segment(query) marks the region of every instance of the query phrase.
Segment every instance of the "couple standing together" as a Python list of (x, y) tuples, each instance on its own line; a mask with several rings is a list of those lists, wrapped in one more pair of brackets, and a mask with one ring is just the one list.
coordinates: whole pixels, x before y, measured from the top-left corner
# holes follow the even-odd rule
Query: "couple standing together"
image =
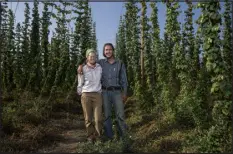
[[(86, 52), (86, 65), (79, 65), (78, 72), (78, 82), (77, 91), (80, 96), (81, 94), (81, 101), (85, 120), (85, 124), (87, 132), (87, 137), (88, 141), (93, 141), (102, 138), (102, 128), (104, 128), (104, 134), (107, 139), (113, 139), (112, 119), (112, 105), (114, 108), (115, 115), (117, 122), (117, 126), (120, 137), (124, 137), (126, 134), (126, 128), (124, 110), (124, 103), (127, 98), (127, 79), (125, 65), (118, 60), (115, 59), (114, 52), (114, 46), (110, 43), (106, 43), (103, 48), (103, 56), (107, 59), (101, 59), (96, 62), (96, 51), (92, 49), (88, 49)], [(104, 111), (104, 117), (102, 111), (102, 107)], [(92, 120), (94, 116), (94, 123)]]

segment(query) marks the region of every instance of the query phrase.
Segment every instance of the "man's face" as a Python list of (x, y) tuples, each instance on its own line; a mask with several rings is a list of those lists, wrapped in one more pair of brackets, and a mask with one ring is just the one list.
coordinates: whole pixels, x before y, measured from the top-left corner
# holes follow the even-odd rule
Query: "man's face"
[(104, 49), (104, 53), (107, 59), (108, 58), (112, 58), (113, 56), (113, 50), (111, 46), (110, 45), (106, 45)]
[(89, 54), (87, 58), (88, 62), (91, 64), (95, 64), (96, 60), (96, 54), (92, 52), (90, 53)]

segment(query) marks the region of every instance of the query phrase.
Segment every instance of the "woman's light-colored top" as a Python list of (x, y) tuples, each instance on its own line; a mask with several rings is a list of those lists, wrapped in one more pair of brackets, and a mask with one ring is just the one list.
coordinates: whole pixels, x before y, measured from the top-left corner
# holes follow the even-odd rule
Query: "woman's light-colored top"
[(80, 94), (84, 92), (97, 92), (101, 93), (101, 88), (102, 88), (101, 84), (102, 68), (98, 63), (95, 64), (97, 65), (93, 68), (87, 65), (83, 66), (83, 74), (78, 74), (78, 83), (77, 90), (78, 94)]

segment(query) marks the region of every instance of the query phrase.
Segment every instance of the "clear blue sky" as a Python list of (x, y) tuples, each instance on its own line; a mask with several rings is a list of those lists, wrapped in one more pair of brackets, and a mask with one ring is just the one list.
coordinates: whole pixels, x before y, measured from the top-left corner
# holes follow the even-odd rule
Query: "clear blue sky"
[[(120, 17), (122, 15), (125, 13), (125, 3), (123, 2), (90, 2), (90, 4), (92, 11), (92, 15), (93, 19), (96, 23), (96, 33), (98, 41), (98, 49), (100, 57), (101, 59), (102, 57), (102, 48), (104, 44), (104, 43), (109, 42), (115, 44), (115, 38), (118, 28)], [(18, 3), (18, 8), (16, 2), (9, 2), (9, 8), (13, 8), (12, 9), (16, 16), (16, 23), (19, 22), (23, 23), (24, 19), (24, 2), (22, 2)], [(160, 37), (163, 37), (164, 28), (165, 24), (166, 16), (166, 8), (164, 4), (162, 3), (157, 3), (158, 9), (158, 17), (161, 33)], [(180, 9), (183, 13), (187, 7), (186, 3), (182, 2), (180, 3), (181, 7)], [(200, 10), (195, 10), (194, 21), (198, 18), (200, 14)], [(179, 20), (182, 24), (184, 20), (184, 15), (182, 12), (179, 18)], [(39, 8), (40, 13), (41, 13), (43, 9), (43, 5), (41, 4), (40, 3)], [(54, 31), (55, 23), (53, 20), (53, 24), (50, 28), (52, 32), (53, 29)], [(151, 10), (148, 4), (148, 16), (150, 16)], [(29, 5), (32, 12), (33, 4), (33, 3), (29, 2)], [(71, 27), (73, 27), (73, 24), (70, 24)], [(196, 28), (196, 26), (194, 23), (194, 27)]]

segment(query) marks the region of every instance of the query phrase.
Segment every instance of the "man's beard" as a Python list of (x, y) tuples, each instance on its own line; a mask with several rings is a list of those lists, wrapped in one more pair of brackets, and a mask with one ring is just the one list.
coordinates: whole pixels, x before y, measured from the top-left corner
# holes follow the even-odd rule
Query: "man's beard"
[(110, 59), (115, 57), (112, 55), (109, 57), (106, 56), (107, 59)]

